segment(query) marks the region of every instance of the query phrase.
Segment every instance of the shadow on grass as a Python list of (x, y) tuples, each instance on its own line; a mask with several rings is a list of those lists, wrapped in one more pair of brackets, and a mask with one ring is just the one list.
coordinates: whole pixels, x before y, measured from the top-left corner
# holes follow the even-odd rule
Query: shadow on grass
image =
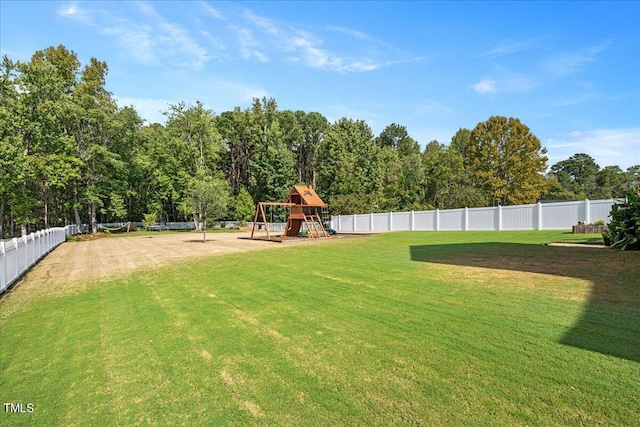
[(637, 273), (640, 262), (640, 253), (570, 247), (558, 247), (530, 244), (498, 243), (470, 243), (464, 244), (430, 245), (410, 246), (411, 260), (433, 263), (546, 274), (584, 279), (592, 282), (592, 290), (583, 312), (575, 324), (559, 341), (563, 344), (637, 362), (640, 362), (640, 280)]

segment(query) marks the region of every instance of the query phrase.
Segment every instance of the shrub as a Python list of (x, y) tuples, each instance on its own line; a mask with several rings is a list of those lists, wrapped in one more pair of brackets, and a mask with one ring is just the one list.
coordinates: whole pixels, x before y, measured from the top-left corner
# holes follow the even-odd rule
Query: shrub
[(637, 187), (628, 191), (625, 199), (615, 202), (611, 210), (611, 222), (607, 225), (611, 234), (613, 243), (612, 246), (623, 250), (640, 250), (640, 241), (639, 237), (640, 229), (640, 192)]
[(143, 223), (143, 225), (147, 228), (153, 225), (157, 222), (157, 214), (155, 213), (150, 213), (148, 214), (144, 214)]
[(237, 224), (241, 226), (246, 224), (246, 222), (252, 220), (256, 209), (255, 205), (251, 196), (246, 189), (242, 188), (236, 199), (235, 210), (235, 220)]

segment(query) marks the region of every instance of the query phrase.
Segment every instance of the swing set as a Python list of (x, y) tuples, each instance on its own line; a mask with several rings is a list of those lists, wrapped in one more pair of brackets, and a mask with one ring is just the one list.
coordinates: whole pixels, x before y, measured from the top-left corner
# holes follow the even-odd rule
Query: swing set
[[(320, 198), (310, 186), (294, 186), (284, 203), (272, 202), (259, 202), (254, 217), (251, 236), (252, 240), (256, 229), (262, 226), (266, 229), (267, 240), (283, 240), (289, 237), (300, 237), (317, 238), (330, 236), (324, 225), (327, 205)], [(267, 219), (265, 208), (271, 213), (272, 220), (271, 224), (273, 224), (273, 213), (278, 207), (288, 209), (288, 216), (284, 230), (281, 235), (272, 235), (273, 230), (270, 230), (270, 224)], [(307, 229), (303, 230), (303, 225)]]

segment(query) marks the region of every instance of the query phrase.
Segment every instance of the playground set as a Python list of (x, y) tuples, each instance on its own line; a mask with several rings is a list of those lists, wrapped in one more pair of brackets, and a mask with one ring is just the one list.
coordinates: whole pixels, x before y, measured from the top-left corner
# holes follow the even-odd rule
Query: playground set
[[(332, 230), (328, 229), (328, 216), (327, 205), (316, 193), (311, 186), (298, 185), (293, 187), (284, 203), (276, 202), (259, 202), (255, 212), (251, 235), (251, 239), (255, 239), (260, 237), (254, 236), (255, 230), (263, 227), (266, 231), (266, 236), (267, 240), (272, 240), (281, 241), (287, 238), (298, 237), (318, 238), (331, 236)], [(269, 223), (264, 209), (272, 209), (275, 207), (280, 207), (288, 210), (288, 216), (284, 230), (281, 235), (275, 235), (273, 231), (269, 229)]]

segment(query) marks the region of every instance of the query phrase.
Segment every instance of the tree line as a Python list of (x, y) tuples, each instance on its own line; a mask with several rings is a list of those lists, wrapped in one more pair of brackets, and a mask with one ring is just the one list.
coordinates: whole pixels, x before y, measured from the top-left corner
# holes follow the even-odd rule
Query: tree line
[(15, 62), (4, 56), (0, 76), (0, 236), (11, 236), (36, 229), (69, 224), (91, 224), (94, 230), (97, 222), (140, 221), (146, 214), (167, 221), (230, 219), (244, 221), (250, 219), (257, 201), (284, 201), (293, 184), (312, 184), (334, 214), (452, 208), (531, 203), (541, 199), (607, 198), (629, 186), (640, 172), (640, 165), (623, 172), (617, 165), (601, 169), (587, 154), (578, 154), (547, 169), (546, 151), (531, 130), (517, 119), (495, 116), (471, 129), (460, 128), (448, 145), (432, 140), (422, 149), (402, 125), (390, 124), (376, 137), (365, 121), (343, 118), (332, 124), (319, 112), (280, 110), (273, 98), (254, 99), (251, 106), (217, 114), (198, 101), (193, 105), (179, 103), (166, 106), (166, 123), (145, 124), (132, 106), (118, 107), (111, 93), (105, 89), (108, 65), (94, 58), (82, 67), (75, 53), (62, 45), (35, 52), (29, 62)]

